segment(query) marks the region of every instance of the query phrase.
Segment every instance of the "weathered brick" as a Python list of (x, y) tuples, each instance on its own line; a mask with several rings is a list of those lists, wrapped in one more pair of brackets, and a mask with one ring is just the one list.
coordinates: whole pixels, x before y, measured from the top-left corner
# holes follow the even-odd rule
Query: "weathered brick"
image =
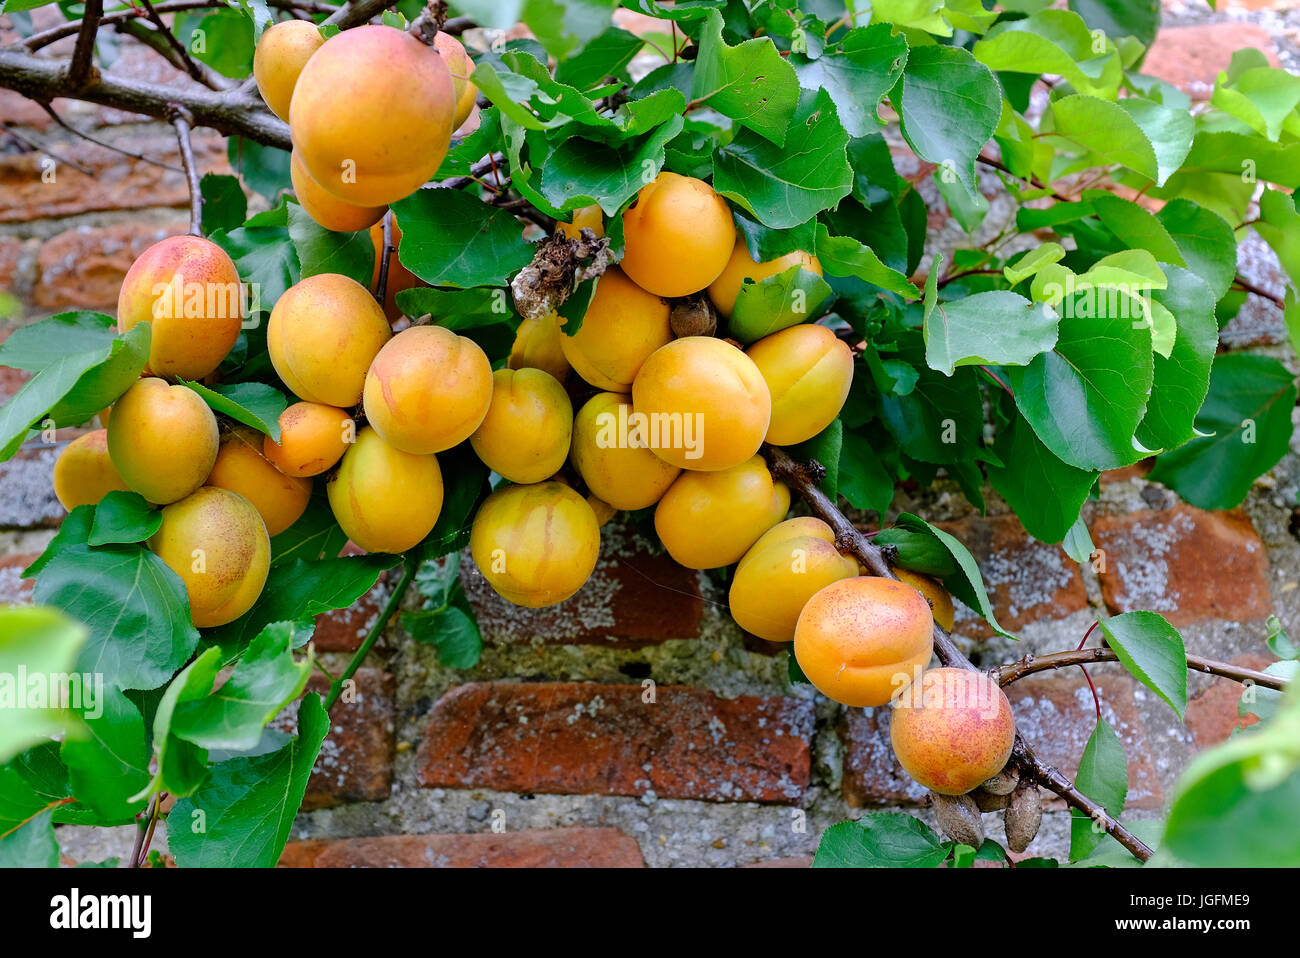
[(21, 448), (13, 458), (0, 464), (0, 528), (13, 529), (52, 527), (59, 525), (66, 513), (53, 492), (53, 466), (64, 444), (54, 446), (32, 445)]
[(1105, 553), (1104, 573), (1099, 569), (1104, 602), (1114, 613), (1142, 609), (1159, 612), (1177, 626), (1207, 618), (1246, 621), (1267, 617), (1273, 610), (1267, 577), (1268, 553), (1244, 511), (1207, 512), (1182, 503), (1172, 509), (1098, 517), (1090, 527), (1095, 545)]
[(136, 258), (151, 245), (169, 236), (183, 233), (187, 227), (185, 222), (179, 220), (169, 223), (136, 223), (99, 227), (81, 226), (55, 235), (40, 247), (37, 264), (38, 276), (33, 298), (36, 305), (49, 310), (82, 308), (114, 310), (123, 277)]
[[(978, 563), (998, 620), (1004, 627), (1013, 632), (1035, 621), (1062, 618), (1087, 607), (1086, 591), (1078, 567), (1059, 546), (1042, 543), (1028, 535), (1020, 521), (1013, 514), (983, 517), (974, 516), (955, 521), (936, 524), (963, 542)], [(975, 638), (984, 638), (993, 634), (987, 625), (971, 611), (959, 605), (956, 631)]]
[(812, 701), (775, 697), (744, 696), (725, 700), (704, 689), (680, 686), (654, 687), (654, 701), (642, 700), (652, 692), (639, 685), (498, 682), (464, 684), (448, 692), (434, 707), (416, 761), (420, 783), (426, 787), (489, 788), (506, 791), (572, 794), (641, 795), (721, 801), (798, 802), (807, 787), (810, 774), (810, 743), (814, 719)]
[[(1218, 677), (1206, 689), (1190, 699), (1187, 704), (1185, 725), (1194, 735), (1197, 745), (1204, 748), (1227, 740), (1235, 729), (1255, 724), (1259, 720), (1253, 715), (1243, 717), (1238, 715), (1238, 705), (1243, 692), (1243, 685), (1226, 677)], [(1234, 657), (1232, 664), (1250, 669), (1262, 670), (1275, 659), (1262, 653), (1253, 652)]]
[(22, 571), (37, 558), (37, 554), (11, 554), (0, 558), (0, 604), (21, 604), (30, 603), (34, 580), (20, 578)]
[(326, 841), (316, 840), (288, 844), (280, 862), (280, 867), (355, 868), (482, 868), (487, 867), (544, 868), (556, 867), (629, 868), (645, 867), (637, 842), (616, 828), (572, 827), (549, 830), (527, 830), (507, 833), (396, 835)]
[(1228, 68), (1233, 52), (1244, 47), (1255, 47), (1264, 51), (1273, 67), (1279, 64), (1273, 42), (1267, 31), (1251, 23), (1222, 23), (1167, 27), (1160, 30), (1143, 63), (1142, 72), (1163, 79), (1199, 99), (1208, 99), (1213, 89), (1218, 73)]
[(925, 802), (929, 792), (906, 773), (894, 755), (889, 735), (890, 706), (875, 708), (845, 708), (841, 714), (839, 733), (844, 744), (842, 786), (843, 799), (852, 807), (872, 807), (892, 805), (919, 805)]

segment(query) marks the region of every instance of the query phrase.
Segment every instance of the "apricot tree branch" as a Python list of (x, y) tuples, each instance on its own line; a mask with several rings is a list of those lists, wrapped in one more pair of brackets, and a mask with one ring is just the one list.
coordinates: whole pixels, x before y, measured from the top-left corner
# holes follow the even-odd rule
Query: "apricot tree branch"
[(327, 24), (337, 24), (342, 30), (365, 23), (385, 10), (395, 5), (399, 0), (357, 0), (340, 7), (323, 22)]
[[(836, 536), (835, 547), (842, 552), (852, 554), (873, 575), (896, 579), (884, 549), (877, 546), (862, 534), (818, 486), (825, 469), (818, 464), (797, 462), (779, 447), (764, 445), (763, 451), (773, 475), (783, 481), (805, 501), (814, 513), (831, 527)], [(1102, 806), (1084, 794), (1060, 771), (1036, 757), (1027, 741), (1017, 730), (1011, 760), (1020, 770), (1021, 780), (1031, 780), (1046, 788), (1102, 826), (1110, 835), (1139, 860), (1145, 862), (1151, 858), (1153, 851), (1119, 822), (1111, 818)], [(944, 666), (978, 671), (956, 645), (947, 631), (935, 622), (933, 628), (934, 652)]]
[(94, 69), (93, 62), (95, 39), (103, 9), (103, 0), (86, 0), (83, 18), (77, 37), (76, 43), (66, 76), (69, 87), (74, 90), (78, 90), (90, 80)]
[(171, 119), (177, 133), (180, 153), (189, 188), (190, 198), (190, 221), (189, 234), (202, 237), (202, 200), (200, 179), (193, 153), (191, 133), (193, 118), (182, 106), (173, 106)]
[[(992, 670), (990, 674), (999, 685), (1005, 686), (1035, 673), (1073, 666), (1082, 666), (1095, 663), (1119, 661), (1116, 651), (1109, 648), (1090, 648), (1052, 653), (1038, 656), (1028, 655), (1017, 661)], [(1246, 684), (1251, 684), (1279, 691), (1285, 690), (1289, 684), (1287, 679), (1264, 672), (1189, 654), (1186, 658), (1187, 667), (1195, 671), (1225, 677)]]
[(395, 249), (392, 240), (393, 213), (389, 210), (385, 212), (382, 221), (382, 248), (379, 261), (380, 265), (374, 294), (380, 306), (384, 307), (391, 255)]
[(219, 80), (213, 71), (202, 69), (176, 37), (171, 28), (167, 25), (149, 0), (139, 0), (145, 10), (148, 17), (156, 27), (157, 32), (175, 57), (174, 62), (194, 79), (213, 89), (223, 89), (227, 87), (223, 77)]

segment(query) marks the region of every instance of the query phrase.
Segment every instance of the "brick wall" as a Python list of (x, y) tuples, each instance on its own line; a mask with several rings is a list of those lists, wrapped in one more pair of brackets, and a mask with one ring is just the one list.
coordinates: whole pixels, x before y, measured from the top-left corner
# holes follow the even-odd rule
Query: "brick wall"
[[(785, 650), (741, 633), (727, 615), (724, 589), (706, 575), (679, 569), (630, 529), (607, 529), (599, 569), (585, 590), (558, 608), (519, 610), (493, 597), (467, 557), (462, 574), (486, 638), (482, 661), (467, 673), (441, 668), (434, 652), (390, 628), (357, 676), (357, 694), (340, 705), (282, 864), (295, 867), (353, 865), (806, 865), (825, 826), (870, 808), (906, 808), (929, 818), (922, 792), (891, 759), (886, 710), (842, 709), (787, 680)], [(895, 508), (924, 514), (963, 539), (979, 560), (1002, 622), (1023, 635), (1020, 644), (994, 637), (964, 609), (957, 624), (975, 661), (987, 664), (1074, 646), (1101, 609), (1155, 608), (1182, 626), (1189, 651), (1259, 667), (1269, 662), (1263, 619), (1274, 611), (1300, 635), (1299, 456), (1293, 453), (1233, 513), (1206, 513), (1187, 506), (1136, 468), (1108, 475), (1085, 516), (1108, 561), (1104, 574), (1073, 563), (1057, 548), (1032, 541), (991, 489), (987, 516), (975, 515), (950, 483), (921, 492), (900, 488)], [(186, 195), (180, 175), (78, 140), (14, 94), (0, 91), (0, 115), (23, 137), (90, 169), (93, 176), (56, 162), (54, 183), (42, 182), (40, 154), (0, 132), (0, 284), (18, 296), (23, 313), (0, 332), (68, 307), (112, 308), (121, 276), (139, 249), (184, 227)], [(1130, 805), (1136, 817), (1158, 813), (1178, 773), (1197, 750), (1224, 739), (1237, 723), (1235, 685), (1193, 673), (1187, 726), (1115, 664), (1094, 669), (1103, 709), (1130, 757)], [(0, 469), (0, 601), (30, 601), (17, 573), (49, 540), (63, 513), (49, 488), (56, 448), (31, 447)], [(1017, 683), (1010, 691), (1018, 722), (1045, 758), (1073, 771), (1094, 721), (1092, 698), (1080, 673), (1072, 671)], [(1269, 33), (1245, 22), (1213, 34), (1196, 25), (1169, 28), (1152, 57), (1152, 68), (1195, 94), (1244, 42), (1272, 48)], [(68, 121), (126, 149), (175, 163), (175, 145), (168, 127), (91, 105), (56, 103)], [(383, 606), (389, 584), (383, 580), (354, 607), (320, 617), (315, 646), (331, 673), (341, 668)], [(1253, 301), (1225, 333), (1225, 342), (1291, 359), (1277, 312)], [(70, 861), (126, 854), (133, 832), (67, 827), (60, 837)], [(123, 40), (118, 68), (164, 83), (177, 77), (161, 60)], [(1064, 854), (1069, 814), (1049, 802), (1044, 827), (1028, 854)], [(1252, 245), (1242, 259), (1249, 279), (1277, 289), (1282, 282), (1268, 250)], [(201, 133), (194, 146), (204, 171), (229, 172), (221, 140)], [(941, 213), (931, 217), (934, 245), (959, 241)], [(13, 394), (22, 374), (0, 369), (0, 397)], [(39, 30), (52, 15), (46, 8), (32, 13)], [(0, 44), (14, 36), (0, 16)]]

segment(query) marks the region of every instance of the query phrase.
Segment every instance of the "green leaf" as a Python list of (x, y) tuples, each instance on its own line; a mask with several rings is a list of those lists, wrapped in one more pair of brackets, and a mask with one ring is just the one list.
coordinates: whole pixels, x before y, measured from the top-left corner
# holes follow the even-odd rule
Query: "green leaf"
[(280, 438), (279, 416), (287, 407), (288, 401), (283, 393), (271, 386), (257, 382), (239, 383), (209, 387), (199, 383), (180, 380), (181, 384), (195, 391), (214, 411), (258, 430), (278, 443)]
[(913, 816), (898, 812), (867, 813), (855, 822), (842, 822), (830, 827), (823, 832), (813, 864), (817, 868), (855, 868), (880, 867), (935, 868), (947, 858), (949, 847), (933, 830)]
[(1187, 267), (1207, 283), (1216, 302), (1228, 292), (1236, 273), (1236, 241), (1230, 225), (1215, 213), (1198, 205), (1191, 200), (1176, 198), (1166, 203), (1156, 216), (1176, 245)]
[(871, 443), (855, 432), (845, 431), (842, 438), (838, 491), (850, 504), (859, 509), (871, 509), (882, 515), (887, 511), (893, 499), (895, 488), (894, 476), (884, 467)]
[(644, 40), (637, 35), (616, 27), (611, 27), (587, 44), (579, 54), (561, 61), (556, 68), (555, 78), (562, 83), (581, 89), (588, 89), (601, 83), (606, 75), (622, 76), (627, 66), (644, 44)]
[(446, 189), (418, 190), (392, 207), (402, 227), (402, 263), (417, 276), (437, 286), (467, 287), (504, 285), (509, 276), (530, 262), (534, 250), (522, 237), (521, 227), (508, 211), (495, 209), (461, 191)]
[(791, 647), (788, 651), (787, 658), (787, 675), (790, 686), (801, 685), (810, 685), (809, 681), (799, 665)]
[(177, 37), (195, 59), (207, 64), (223, 76), (234, 79), (241, 79), (251, 75), (254, 50), (254, 25), (252, 19), (239, 10), (223, 10), (204, 17), (196, 23), (188, 17)]
[(1183, 640), (1180, 633), (1161, 615), (1147, 611), (1134, 611), (1100, 620), (1100, 627), (1109, 645), (1129, 672), (1169, 704), (1181, 721), (1184, 717), (1187, 703), (1187, 663)]
[(137, 794), (137, 798), (164, 791), (178, 797), (190, 794), (206, 779), (208, 772), (208, 751), (174, 735), (171, 730), (171, 721), (177, 707), (185, 702), (202, 698), (210, 693), (222, 666), (221, 650), (214, 647), (203, 651), (169, 683), (158, 703), (153, 720), (153, 746), (156, 757), (156, 772), (153, 780)]
[[(55, 609), (35, 607), (3, 606), (0, 610), (0, 675), (6, 680), (0, 687), (9, 687), (3, 698), (17, 696), (17, 701), (0, 708), (0, 765), (27, 749), (63, 731), (73, 717), (67, 710), (43, 707), (35, 701), (28, 708), (27, 689), (15, 687), (21, 669), (33, 676), (52, 676), (69, 674), (87, 638), (87, 628)], [(0, 832), (6, 830), (0, 813)]]
[(1096, 550), (1087, 525), (1081, 515), (1069, 529), (1062, 543), (1062, 548), (1070, 559), (1081, 565), (1089, 561)]
[[(1300, 103), (1300, 78), (1280, 69), (1271, 68), (1262, 52), (1250, 49), (1234, 53), (1229, 71), (1220, 73), (1211, 98), (1211, 105), (1235, 117), (1272, 142), (1278, 142), (1287, 121), (1295, 124), (1295, 109)], [(1294, 134), (1295, 130), (1288, 127), (1288, 132)]]
[(777, 147), (787, 145), (798, 150), (797, 144), (787, 144), (788, 132), (796, 115), (798, 81), (793, 68), (781, 55), (770, 37), (754, 38), (730, 47), (723, 38), (723, 19), (720, 12), (711, 10), (699, 34), (691, 94), (692, 100), (707, 103), (708, 107), (734, 120)]
[(797, 462), (816, 461), (824, 467), (825, 475), (818, 485), (821, 490), (834, 502), (838, 493), (839, 464), (841, 458), (844, 433), (842, 421), (837, 417), (828, 426), (815, 436), (793, 447), (789, 452)]
[(605, 29), (613, 10), (618, 5), (615, 0), (525, 0), (522, 19), (550, 54), (562, 60), (581, 49)]
[(808, 320), (817, 314), (818, 308), (830, 297), (832, 290), (822, 277), (812, 271), (796, 265), (780, 273), (756, 282), (745, 281), (738, 292), (728, 326), (732, 335), (743, 343), (750, 344), (765, 336)]
[(890, 24), (878, 23), (870, 26), (851, 29), (836, 48), (815, 59), (796, 54), (790, 57), (802, 89), (814, 91), (824, 89), (835, 103), (840, 119), (851, 137), (861, 137), (878, 130), (883, 124), (878, 115), (880, 99), (892, 89), (903, 71), (908, 55), (908, 45), (903, 35), (894, 33)]
[(1051, 107), (1052, 125), (1044, 128), (1054, 137), (1083, 150), (1081, 157), (1070, 169), (1082, 169), (1100, 165), (1118, 164), (1152, 180), (1159, 179), (1159, 167), (1154, 147), (1136, 121), (1120, 106), (1092, 96), (1072, 95), (1054, 101)]
[(882, 547), (891, 545), (896, 551), (896, 564), (906, 569), (942, 578), (955, 574), (958, 568), (950, 552), (937, 538), (927, 531), (919, 531), (901, 526), (882, 528), (874, 538), (875, 544)]
[(920, 461), (947, 465), (974, 458), (983, 448), (983, 417), (976, 371), (970, 367), (959, 367), (950, 377), (925, 367), (920, 341), (915, 347), (909, 347), (900, 358), (920, 368), (916, 386), (905, 395), (883, 394), (879, 397), (881, 418), (910, 458)]
[(933, 313), (927, 313), (924, 325), (927, 363), (931, 368), (950, 376), (957, 365), (1003, 364), (1026, 365), (1037, 355), (1056, 345), (1058, 320), (1056, 313), (1044, 304), (1035, 304), (1015, 293), (1004, 290), (994, 290), (936, 305)]
[(461, 290), (447, 290), (425, 287), (417, 287), (397, 293), (397, 303), (406, 315), (417, 318), (429, 314), (438, 326), (457, 331), (461, 331), (501, 323), (506, 324), (514, 331), (522, 321), (515, 310), (509, 293), (501, 287), (483, 287)]
[(313, 561), (325, 558), (335, 559), (347, 543), (347, 537), (338, 525), (323, 489), (318, 483), (313, 490), (313, 494), (303, 515), (290, 527), (271, 539), (272, 558), (271, 566), (279, 566), (301, 559)]
[[(58, 866), (59, 850), (53, 827), (52, 812), (47, 809), (36, 812), (29, 818), (9, 828), (4, 828), (4, 821), (0, 818), (0, 868), (27, 868), (36, 867), (53, 868)], [(5, 797), (0, 793), (0, 804)]]
[(1044, 10), (1024, 19), (1003, 21), (994, 26), (983, 39), (976, 42), (973, 48), (974, 56), (993, 70), (1037, 74), (1049, 73), (1061, 75), (1080, 93), (1114, 100), (1123, 77), (1122, 65), (1113, 42), (1106, 38), (1104, 53), (1095, 54), (1093, 35), (1082, 18), (1069, 10)]
[[(1108, 723), (1100, 718), (1085, 747), (1075, 780), (1080, 791), (1104, 807), (1111, 819), (1117, 819), (1122, 812), (1128, 789), (1128, 772), (1121, 741)], [(1101, 827), (1081, 812), (1072, 810), (1070, 860), (1077, 861), (1088, 857), (1106, 833)]]
[(1152, 145), (1157, 161), (1157, 185), (1163, 185), (1179, 169), (1189, 153), (1195, 131), (1195, 122), (1192, 115), (1187, 109), (1163, 104), (1150, 100), (1129, 96), (1118, 101), (1118, 105), (1135, 121)]
[(232, 136), (227, 139), (227, 153), (230, 163), (249, 188), (275, 204), (282, 190), (291, 189), (290, 164), (290, 153), (280, 148), (261, 144), (243, 137)]
[(99, 690), (93, 709), (82, 708), (82, 731), (70, 733), (61, 748), (60, 755), (68, 770), (71, 787), (78, 800), (104, 818), (113, 821), (128, 821), (145, 806), (142, 801), (132, 801), (131, 797), (150, 782), (149, 764), (150, 753), (145, 734), (145, 723), (138, 707), (118, 688), (106, 686)]
[(1060, 543), (1079, 521), (1080, 511), (1095, 482), (1098, 473), (1077, 468), (1063, 461), (1042, 443), (1023, 416), (1017, 413), (1008, 425), (999, 430), (993, 450), (1004, 465), (988, 465), (988, 480), (1011, 507), (1030, 535), (1046, 543)]
[(1164, 307), (1176, 319), (1176, 338), (1167, 356), (1157, 354), (1154, 358), (1152, 393), (1143, 419), (1136, 433), (1136, 440), (1149, 449), (1160, 450), (1176, 448), (1195, 436), (1195, 419), (1207, 394), (1218, 338), (1214, 295), (1204, 280), (1193, 272), (1166, 265), (1168, 289), (1154, 291), (1154, 303)]
[(901, 83), (901, 93), (891, 93), (900, 115), (903, 134), (910, 146), (923, 160), (950, 168), (972, 194), (979, 192), (974, 169), (976, 158), (997, 127), (1001, 116), (1001, 88), (994, 73), (964, 49), (957, 47), (929, 46), (911, 50)]
[(157, 531), (161, 523), (161, 510), (156, 511), (139, 495), (133, 492), (111, 491), (94, 507), (94, 522), (88, 541), (90, 546), (99, 546), (122, 543), (137, 543), (145, 541)]
[(873, 250), (852, 237), (842, 236), (831, 236), (827, 227), (819, 223), (817, 227), (817, 257), (827, 275), (844, 277), (851, 276), (909, 299), (919, 298), (920, 293), (905, 275), (885, 265)]
[(1103, 190), (1085, 191), (1084, 197), (1100, 220), (1126, 247), (1145, 250), (1151, 253), (1156, 260), (1181, 266), (1186, 265), (1178, 247), (1158, 217), (1135, 203)]
[(1102, 31), (1107, 37), (1134, 36), (1148, 48), (1153, 42), (1161, 22), (1161, 0), (1070, 0), (1069, 7), (1083, 18), (1089, 28)]
[(801, 92), (798, 105), (782, 148), (746, 129), (713, 156), (714, 189), (742, 206), (766, 226), (776, 229), (793, 228), (835, 205), (852, 191), (853, 175), (847, 156), (848, 137), (836, 114), (834, 105), (827, 92)]
[(1149, 479), (1166, 484), (1194, 506), (1208, 510), (1231, 509), (1243, 502), (1254, 480), (1271, 469), (1287, 451), (1292, 433), (1291, 412), (1298, 398), (1294, 376), (1272, 357), (1231, 352), (1217, 358), (1211, 371), (1208, 395), (1195, 421), (1196, 429), (1206, 435), (1158, 457)]
[(1059, 262), (1067, 253), (1059, 243), (1047, 242), (1027, 251), (1017, 259), (1015, 265), (1008, 264), (1002, 268), (1004, 275), (1013, 286), (1034, 275), (1045, 266)]
[(169, 815), (168, 844), (180, 867), (273, 867), (279, 859), (306, 790), (307, 783), (330, 725), (318, 695), (310, 694), (304, 698), (298, 712), (298, 733), (293, 740), (278, 750), (259, 756), (233, 758), (213, 765), (209, 779), (191, 795), (178, 801)]
[(247, 199), (237, 177), (209, 173), (204, 175), (200, 181), (202, 201), (202, 232), (209, 234), (218, 229), (230, 230), (240, 227), (247, 215)]
[(1300, 646), (1292, 639), (1276, 615), (1270, 615), (1266, 622), (1269, 633), (1266, 642), (1271, 652), (1280, 659), (1287, 660), (1292, 660), (1300, 658)]
[(84, 310), (61, 313), (16, 329), (0, 345), (0, 365), (35, 372), (54, 364), (71, 354), (107, 350), (117, 337), (116, 320), (111, 316), (97, 312)]
[(248, 221), (248, 225), (228, 231), (218, 230), (210, 235), (211, 240), (223, 248), (235, 263), (242, 281), (257, 289), (259, 302), (268, 309), (292, 286), (299, 281), (301, 271), (295, 248), (288, 238), (286, 205), (282, 205), (273, 210), (257, 215)]
[(1265, 189), (1259, 201), (1260, 212), (1258, 221), (1254, 225), (1256, 232), (1272, 247), (1295, 286), (1300, 286), (1300, 216), (1295, 207), (1293, 197), (1276, 190)]
[(896, 525), (914, 533), (928, 534), (947, 550), (957, 570), (943, 577), (943, 583), (950, 593), (970, 608), (980, 614), (995, 631), (1009, 638), (1016, 638), (998, 623), (978, 565), (964, 545), (952, 535), (909, 513), (901, 513), (896, 520)]
[(289, 235), (301, 266), (301, 277), (329, 273), (346, 275), (368, 289), (373, 275), (375, 260), (375, 248), (368, 230), (347, 233), (333, 232), (320, 225), (298, 203), (291, 203), (287, 206)]
[(441, 610), (430, 612), (407, 612), (402, 615), (402, 625), (415, 641), (435, 646), (440, 663), (447, 668), (460, 669), (471, 668), (478, 663), (482, 648), (482, 638), (477, 624), (470, 613), (458, 606), (450, 606)]
[(491, 491), (489, 482), (490, 472), (467, 445), (462, 445), (439, 455), (444, 477), (444, 494), (443, 505), (434, 528), (412, 554), (420, 561), (435, 559), (467, 547), (472, 524), (471, 518), (480, 503)]

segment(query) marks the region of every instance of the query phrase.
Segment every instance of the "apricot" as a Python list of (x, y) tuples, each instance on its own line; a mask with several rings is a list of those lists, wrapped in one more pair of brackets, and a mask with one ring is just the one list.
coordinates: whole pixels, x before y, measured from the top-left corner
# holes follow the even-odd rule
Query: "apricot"
[(929, 576), (899, 567), (893, 570), (898, 578), (918, 591), (931, 605), (934, 621), (951, 633), (955, 623), (955, 609), (953, 599), (946, 589), (936, 580)]
[(127, 271), (120, 289), (117, 309), (118, 333), (125, 333), (142, 321), (151, 324), (150, 353), (145, 373), (171, 379), (199, 380), (215, 371), (237, 340), (241, 328), (243, 304), (239, 273), (230, 257), (219, 246), (203, 238), (187, 235), (167, 238), (146, 249)]
[(128, 487), (114, 467), (108, 452), (106, 429), (99, 429), (81, 435), (68, 444), (58, 457), (53, 470), (53, 489), (62, 506), (70, 512), (78, 505), (96, 504), (112, 491), (128, 491)]
[(382, 25), (367, 25), (345, 30), (328, 39), (302, 70), (291, 101), (289, 120), (293, 143), (308, 171), (326, 191), (356, 206), (375, 207), (390, 204), (414, 192), (436, 172), (449, 147), (456, 104), (452, 75), (443, 57), (405, 31)]
[(512, 369), (535, 368), (545, 371), (561, 382), (567, 377), (570, 367), (563, 350), (564, 335), (560, 330), (558, 317), (553, 313), (540, 319), (524, 319), (518, 328), (508, 361), (508, 367)]
[(681, 468), (704, 471), (726, 469), (743, 463), (758, 451), (769, 428), (772, 409), (771, 393), (757, 366), (744, 352), (714, 337), (686, 337), (672, 341), (651, 355), (640, 368), (632, 387), (634, 409), (648, 417), (652, 426), (650, 448), (662, 459)]
[(369, 552), (400, 553), (415, 546), (431, 532), (441, 511), (444, 493), (440, 468), (435, 456), (403, 452), (388, 443), (371, 427), (358, 432), (355, 442), (344, 455), (338, 471), (325, 487), (332, 511), (341, 528), (355, 544)]
[(592, 493), (616, 509), (633, 510), (645, 508), (658, 502), (682, 471), (656, 456), (649, 448), (645, 433), (645, 424), (635, 415), (630, 395), (602, 392), (587, 401), (575, 416), (571, 455), (573, 464)]
[(840, 554), (834, 547), (835, 534), (825, 522), (814, 517), (798, 517), (781, 522), (760, 536), (740, 560), (730, 587), (729, 602), (732, 616), (740, 626), (758, 637), (775, 642), (793, 641), (797, 621), (804, 606), (815, 593), (830, 583), (858, 575), (857, 559)]
[(307, 402), (299, 402), (289, 406), (280, 415), (278, 420), (281, 432), (280, 440), (278, 444), (269, 436), (263, 436), (262, 443), (262, 454), (284, 475), (292, 477), (310, 477), (325, 472), (341, 459), (350, 443), (355, 439), (356, 427), (354, 422), (344, 410), (331, 406)]
[(282, 120), (288, 121), (292, 95), (300, 74), (310, 58), (326, 42), (316, 24), (308, 20), (289, 19), (274, 24), (264, 31), (254, 51), (253, 72), (259, 92), (270, 109)]
[(960, 668), (935, 668), (927, 671), (900, 694), (895, 703), (890, 722), (891, 744), (902, 767), (920, 784), (941, 794), (958, 795), (967, 793), (1005, 768), (1014, 744), (1015, 724), (1010, 703), (1002, 689), (986, 673)]
[(451, 123), (452, 131), (460, 128), (471, 115), (479, 90), (469, 79), (474, 69), (474, 64), (463, 44), (458, 38), (440, 31), (434, 37), (434, 47), (446, 62), (453, 82), (455, 109)]
[(240, 494), (208, 485), (163, 508), (161, 525), (146, 545), (181, 578), (189, 598), (192, 620), (196, 627), (212, 627), (229, 623), (249, 610), (263, 591), (269, 569), (271, 550), (267, 529), (255, 506)]
[(772, 407), (766, 441), (775, 445), (791, 445), (812, 438), (832, 423), (847, 400), (853, 375), (853, 358), (850, 348), (827, 327), (814, 324), (804, 324), (786, 328), (763, 338), (749, 347), (747, 354), (754, 362), (770, 390)]
[(572, 335), (562, 334), (560, 342), (566, 360), (585, 381), (603, 390), (626, 392), (642, 365), (651, 354), (672, 340), (673, 336), (669, 322), (670, 309), (664, 300), (641, 289), (616, 267), (611, 267), (601, 276), (580, 328)]
[[(396, 294), (401, 291), (426, 285), (423, 281), (400, 262), (400, 245), (402, 234), (394, 215), (392, 222), (390, 239), (393, 250), (389, 257), (389, 267), (385, 284), (384, 311), (391, 324), (402, 318), (403, 314), (396, 301)], [(375, 251), (375, 258), (370, 285), (371, 292), (377, 294), (384, 242), (382, 217), (381, 221), (370, 227), (370, 238)]]
[(714, 281), (708, 285), (707, 294), (721, 316), (730, 318), (739, 292), (745, 282), (758, 282), (797, 266), (821, 276), (822, 270), (820, 263), (814, 255), (803, 251), (793, 251), (775, 259), (758, 263), (751, 256), (743, 235), (736, 233), (735, 243), (726, 266)]
[(296, 149), (291, 152), (290, 173), (294, 193), (302, 207), (316, 223), (328, 230), (339, 232), (355, 232), (367, 228), (381, 220), (387, 208), (383, 206), (377, 207), (360, 207), (340, 200), (320, 187), (302, 163), (299, 153)]
[(264, 434), (245, 426), (237, 426), (223, 437), (214, 467), (207, 479), (206, 485), (223, 488), (241, 495), (252, 503), (262, 518), (270, 535), (275, 536), (293, 524), (305, 510), (311, 495), (312, 485), (309, 479), (290, 477), (280, 472), (262, 453)]
[(514, 483), (536, 483), (548, 478), (562, 468), (569, 452), (573, 423), (572, 405), (563, 386), (548, 373), (535, 369), (510, 370), (502, 369), (493, 373), (491, 399), (487, 414), (469, 439), (477, 456), (493, 471)]
[(929, 663), (933, 644), (932, 619), (928, 603), (914, 588), (892, 579), (866, 576), (842, 579), (822, 588), (809, 599), (799, 616), (794, 635), (794, 655), (807, 678), (819, 691), (843, 705), (854, 707), (879, 706), (888, 703), (897, 690), (903, 688)]
[(377, 433), (399, 450), (418, 455), (444, 451), (467, 439), (481, 424), (488, 411), (493, 395), (492, 367), (482, 349), (474, 341), (439, 326), (415, 326), (401, 331), (377, 353), (365, 378), (363, 402), (367, 419)]
[(580, 494), (561, 482), (549, 481), (543, 483), (507, 486), (492, 493), (478, 510), (471, 529), (470, 548), (475, 563), (493, 589), (505, 599), (517, 605), (534, 608), (556, 604), (575, 594), (593, 573), (599, 553), (599, 523), (593, 508)]
[(367, 372), (376, 355), (392, 336), (386, 317), (370, 293), (356, 281), (339, 274), (319, 274), (302, 279), (281, 296), (271, 312), (267, 330), (268, 349), (274, 369), (291, 391), (304, 401), (339, 407), (352, 407), (360, 401)]
[(703, 569), (722, 567), (738, 561), (762, 535), (782, 520), (790, 505), (790, 492), (784, 483), (774, 480), (761, 456), (754, 456), (736, 467), (712, 472), (683, 472), (661, 498), (656, 508), (654, 522), (659, 537), (672, 558), (686, 568)]
[(578, 208), (573, 211), (570, 222), (557, 222), (557, 230), (574, 240), (581, 240), (581, 230), (585, 228), (590, 229), (598, 239), (605, 235), (603, 212), (598, 204)]
[(636, 201), (623, 215), (625, 251), (621, 264), (623, 271), (640, 287), (659, 296), (682, 297), (703, 290), (721, 274), (731, 256), (735, 241), (734, 221), (726, 202), (706, 182), (665, 171), (640, 190)]
[(185, 386), (173, 386), (158, 378), (142, 378), (117, 400), (107, 431), (107, 447), (113, 466), (129, 488), (155, 504), (172, 503), (189, 495), (202, 485), (213, 467), (218, 453), (219, 435), (215, 416), (200, 396)]

